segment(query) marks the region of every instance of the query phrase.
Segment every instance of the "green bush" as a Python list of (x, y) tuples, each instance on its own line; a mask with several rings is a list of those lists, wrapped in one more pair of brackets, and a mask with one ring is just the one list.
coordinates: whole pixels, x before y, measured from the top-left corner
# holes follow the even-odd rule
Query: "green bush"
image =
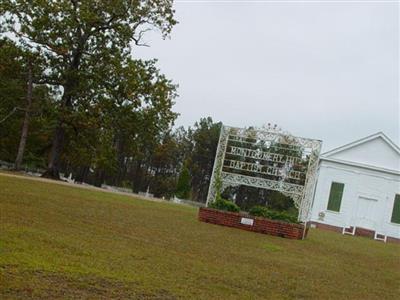
[(263, 217), (267, 217), (268, 211), (269, 210), (265, 207), (261, 206), (254, 206), (249, 210), (249, 214), (254, 216)]
[(291, 223), (298, 223), (297, 217), (294, 216), (286, 212), (280, 212), (272, 210), (267, 209), (266, 207), (260, 206), (255, 206), (250, 209), (249, 213), (250, 215), (262, 217), (274, 220), (279, 220)]
[(184, 166), (181, 171), (178, 180), (175, 194), (177, 198), (184, 199), (188, 199), (190, 198), (191, 184), (190, 185), (191, 179), (189, 169), (185, 166)]
[(240, 210), (240, 209), (236, 204), (231, 201), (223, 199), (219, 197), (217, 197), (217, 199), (208, 206), (211, 208), (212, 208), (225, 211), (235, 212), (239, 212)]

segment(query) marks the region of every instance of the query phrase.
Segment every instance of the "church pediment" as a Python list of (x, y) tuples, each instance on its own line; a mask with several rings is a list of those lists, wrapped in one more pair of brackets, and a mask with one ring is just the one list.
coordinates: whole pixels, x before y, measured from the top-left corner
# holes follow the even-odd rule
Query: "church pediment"
[(321, 157), (326, 159), (347, 162), (389, 170), (400, 171), (400, 148), (392, 142), (387, 136), (382, 133), (378, 133), (332, 150), (321, 155)]

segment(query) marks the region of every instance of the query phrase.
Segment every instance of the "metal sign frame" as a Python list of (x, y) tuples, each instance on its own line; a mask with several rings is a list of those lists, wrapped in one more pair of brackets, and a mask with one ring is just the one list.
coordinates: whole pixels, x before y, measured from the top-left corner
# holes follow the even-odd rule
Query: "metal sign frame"
[[(320, 140), (299, 137), (293, 136), (274, 127), (252, 128), (239, 128), (222, 125), (207, 198), (207, 206), (214, 201), (218, 192), (222, 193), (227, 187), (234, 187), (242, 185), (270, 190), (278, 191), (292, 198), (295, 206), (299, 211), (298, 219), (303, 222), (308, 221), (316, 182), (319, 156), (322, 144)], [(301, 155), (294, 156), (278, 153), (289, 149), (291, 151), (298, 151)], [(271, 151), (273, 145), (281, 145), (283, 150)], [(302, 171), (295, 170), (295, 166), (302, 166)], [(231, 146), (236, 143), (243, 146)], [(226, 158), (227, 154), (232, 158)]]

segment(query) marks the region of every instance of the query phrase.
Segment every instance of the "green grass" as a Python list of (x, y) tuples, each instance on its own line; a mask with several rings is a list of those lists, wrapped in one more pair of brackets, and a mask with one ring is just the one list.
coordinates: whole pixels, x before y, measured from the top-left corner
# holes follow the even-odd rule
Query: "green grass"
[(347, 236), (313, 229), (305, 241), (290, 240), (198, 222), (196, 209), (190, 207), (135, 199), (131, 197), (18, 178), (0, 176), (0, 200), (1, 218), (0, 241), (0, 298), (113, 298), (162, 299), (188, 298), (209, 299), (393, 299), (399, 297), (400, 271), (400, 246), (395, 244), (385, 244), (364, 238)]

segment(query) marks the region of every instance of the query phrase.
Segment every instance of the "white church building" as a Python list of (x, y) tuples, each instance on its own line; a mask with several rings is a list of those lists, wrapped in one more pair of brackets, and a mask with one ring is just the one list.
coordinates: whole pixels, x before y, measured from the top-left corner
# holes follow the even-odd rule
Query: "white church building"
[(315, 190), (311, 215), (312, 226), (337, 231), (344, 234), (369, 236), (378, 240), (400, 242), (400, 148), (395, 144), (384, 134), (380, 132), (322, 154), (320, 158), (318, 179)]

